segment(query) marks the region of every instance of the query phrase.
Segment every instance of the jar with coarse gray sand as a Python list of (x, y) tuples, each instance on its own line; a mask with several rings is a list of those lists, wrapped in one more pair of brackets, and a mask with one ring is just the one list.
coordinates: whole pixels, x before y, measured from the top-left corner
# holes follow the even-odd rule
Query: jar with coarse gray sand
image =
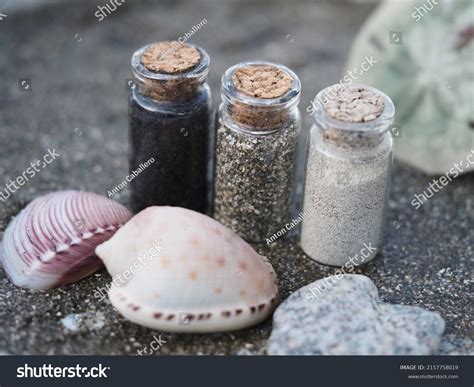
[(307, 163), (301, 239), (301, 248), (313, 259), (325, 265), (354, 267), (372, 260), (382, 248), (381, 234), (392, 162), (392, 138), (389, 130), (393, 122), (395, 110), (391, 99), (383, 93), (369, 86), (357, 85), (349, 86), (338, 84), (322, 90), (313, 101), (314, 123), (311, 129)]
[(245, 62), (229, 68), (223, 76), (221, 93), (223, 101), (219, 108), (216, 144), (214, 217), (219, 221), (230, 228), (249, 242), (262, 242), (289, 221), (293, 197), (295, 163), (298, 139), (301, 126), (301, 117), (297, 106), (300, 98), (300, 82), (296, 74), (284, 66), (267, 62)]

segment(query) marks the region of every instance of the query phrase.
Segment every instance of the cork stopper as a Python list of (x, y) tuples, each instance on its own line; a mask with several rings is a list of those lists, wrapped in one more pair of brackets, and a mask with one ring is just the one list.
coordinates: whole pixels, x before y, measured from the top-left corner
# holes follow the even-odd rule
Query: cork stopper
[(357, 87), (344, 87), (337, 90), (332, 90), (331, 93), (327, 93), (323, 101), (324, 107), (328, 115), (339, 121), (351, 123), (360, 123), (372, 121), (379, 117), (384, 112), (384, 101), (383, 97), (368, 89)]
[(291, 80), (290, 76), (277, 67), (269, 65), (247, 65), (236, 70), (232, 77), (235, 88), (240, 92), (253, 98), (270, 99), (281, 97), (289, 91), (291, 86)]
[(300, 88), (300, 83), (296, 75), (284, 66), (267, 62), (246, 62), (234, 66), (227, 70), (223, 77), (223, 93), (226, 111), (230, 118), (245, 131), (262, 133), (271, 132), (281, 129), (291, 124), (292, 107), (296, 106), (299, 100)]
[(145, 51), (141, 54), (141, 63), (150, 71), (168, 74), (176, 74), (186, 72), (196, 67), (200, 63), (201, 57), (200, 52), (195, 47), (177, 42), (165, 41), (167, 42), (160, 42), (149, 45)]
[(324, 109), (328, 116), (343, 123), (356, 124), (360, 124), (367, 123), (367, 127), (363, 126), (362, 130), (351, 130), (343, 129), (329, 125), (324, 131), (322, 135), (325, 142), (343, 149), (353, 150), (354, 149), (370, 149), (378, 145), (383, 139), (379, 132), (370, 131), (370, 122), (375, 120), (383, 114), (385, 106), (384, 98), (375, 92), (367, 88), (361, 87), (344, 87), (337, 89), (333, 87), (323, 94), (322, 103)]
[(205, 95), (200, 92), (207, 78), (209, 66), (209, 57), (204, 50), (193, 45), (175, 42), (157, 42), (138, 49), (132, 57), (132, 70), (139, 94), (164, 103), (183, 103), (193, 101), (200, 95)]

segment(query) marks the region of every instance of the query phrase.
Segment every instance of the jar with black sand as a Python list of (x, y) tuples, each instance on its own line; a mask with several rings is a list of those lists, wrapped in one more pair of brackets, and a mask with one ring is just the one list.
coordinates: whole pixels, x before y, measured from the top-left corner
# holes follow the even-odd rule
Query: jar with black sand
[[(136, 212), (153, 205), (166, 205), (183, 207), (203, 213), (209, 213), (212, 199), (211, 177), (214, 136), (210, 89), (206, 82), (210, 63), (209, 57), (204, 50), (194, 45), (171, 42), (160, 42), (145, 46), (135, 52), (132, 58), (132, 69), (134, 80), (129, 103), (130, 172), (136, 176), (130, 181), (131, 189), (131, 208)], [(133, 172), (139, 170), (139, 175)]]

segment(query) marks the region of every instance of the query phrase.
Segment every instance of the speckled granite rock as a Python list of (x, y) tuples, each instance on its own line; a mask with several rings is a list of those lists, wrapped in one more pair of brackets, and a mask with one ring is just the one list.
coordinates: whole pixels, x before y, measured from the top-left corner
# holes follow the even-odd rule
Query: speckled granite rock
[(446, 334), (443, 338), (438, 349), (437, 355), (453, 355), (451, 356), (460, 355), (467, 355), (474, 356), (474, 341), (469, 338), (466, 339), (460, 338), (452, 334)]
[(279, 306), (274, 315), (273, 328), (268, 347), (269, 354), (276, 355), (429, 355), (434, 353), (438, 347), (445, 327), (444, 321), (438, 313), (431, 312), (418, 307), (383, 303), (380, 299), (376, 285), (365, 275), (347, 274), (321, 279), (298, 290)]

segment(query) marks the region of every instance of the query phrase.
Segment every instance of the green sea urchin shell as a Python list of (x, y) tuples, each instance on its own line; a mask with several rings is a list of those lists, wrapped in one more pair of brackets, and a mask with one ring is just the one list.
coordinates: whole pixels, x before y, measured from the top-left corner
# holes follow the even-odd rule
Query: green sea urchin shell
[(395, 104), (397, 112), (395, 122), (401, 129), (401, 137), (395, 138), (395, 156), (429, 174), (444, 174), (457, 162), (464, 161), (463, 173), (474, 170), (474, 165), (468, 165), (466, 157), (474, 147), (474, 6), (473, 0), (439, 1), (428, 0), (416, 1), (386, 1), (370, 17), (359, 33), (353, 45), (347, 67), (348, 70), (359, 69), (366, 56), (373, 58), (378, 62), (357, 78), (354, 82), (369, 84), (382, 90), (390, 96)]

